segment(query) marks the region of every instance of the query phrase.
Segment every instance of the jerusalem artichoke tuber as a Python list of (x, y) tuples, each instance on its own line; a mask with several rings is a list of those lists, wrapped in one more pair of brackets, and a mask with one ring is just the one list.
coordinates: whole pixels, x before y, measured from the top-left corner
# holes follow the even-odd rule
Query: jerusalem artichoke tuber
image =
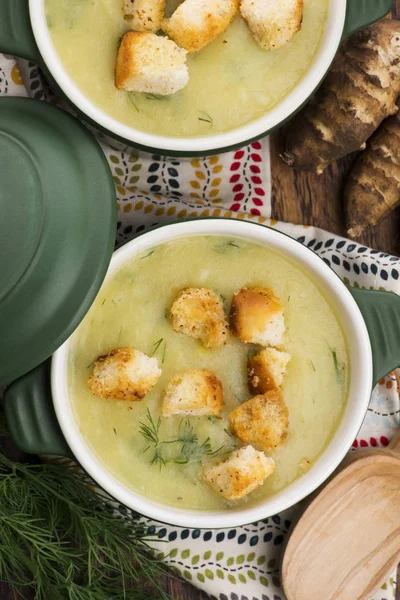
[(345, 191), (346, 218), (349, 237), (358, 237), (369, 227), (377, 224), (382, 220), (394, 209), (400, 204), (400, 112), (397, 115), (386, 120), (368, 143), (368, 147), (360, 156), (350, 174), (346, 184)]
[(397, 111), (396, 100), (400, 92), (400, 21), (384, 20), (354, 34), (342, 47), (337, 56), (325, 81), (309, 104), (290, 122), (285, 131), (285, 151), (281, 157), (286, 163), (298, 169), (320, 173), (332, 162), (354, 151), (361, 149), (383, 120)]

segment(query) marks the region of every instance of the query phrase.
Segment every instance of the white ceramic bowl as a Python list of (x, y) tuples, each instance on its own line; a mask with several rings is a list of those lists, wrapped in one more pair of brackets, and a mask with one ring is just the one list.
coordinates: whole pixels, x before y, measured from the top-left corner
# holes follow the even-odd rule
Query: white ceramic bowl
[(214, 511), (189, 510), (170, 507), (154, 501), (127, 487), (117, 480), (97, 459), (88, 447), (80, 432), (74, 417), (70, 401), (67, 379), (67, 369), (70, 339), (53, 355), (51, 371), (51, 384), (55, 411), (64, 436), (75, 457), (94, 480), (118, 501), (140, 513), (160, 521), (182, 526), (201, 528), (226, 528), (256, 521), (275, 514), (297, 503), (321, 485), (339, 464), (355, 439), (368, 407), (372, 386), (372, 366), (371, 345), (366, 326), (360, 311), (351, 294), (334, 272), (314, 253), (291, 238), (273, 229), (252, 223), (225, 219), (210, 219), (193, 221), (164, 226), (142, 235), (115, 252), (106, 279), (123, 264), (138, 253), (161, 243), (184, 237), (204, 235), (227, 236), (258, 243), (280, 253), (308, 274), (324, 293), (334, 307), (346, 337), (350, 360), (350, 377), (348, 399), (341, 423), (329, 446), (308, 472), (283, 490), (254, 506), (243, 505), (237, 508)]
[(29, 15), (25, 14), (27, 7), (27, 0), (3, 0), (0, 4), (0, 51), (20, 55), (38, 63), (79, 111), (88, 119), (113, 136), (140, 147), (165, 154), (186, 155), (199, 155), (213, 153), (241, 146), (266, 134), (285, 122), (303, 105), (319, 85), (327, 71), (339, 47), (342, 37), (384, 16), (391, 9), (391, 0), (330, 0), (327, 24), (322, 41), (313, 63), (301, 81), (277, 106), (262, 117), (243, 126), (228, 132), (204, 137), (169, 137), (150, 134), (125, 125), (110, 117), (85, 96), (67, 73), (53, 45), (45, 17), (45, 0), (29, 0)]

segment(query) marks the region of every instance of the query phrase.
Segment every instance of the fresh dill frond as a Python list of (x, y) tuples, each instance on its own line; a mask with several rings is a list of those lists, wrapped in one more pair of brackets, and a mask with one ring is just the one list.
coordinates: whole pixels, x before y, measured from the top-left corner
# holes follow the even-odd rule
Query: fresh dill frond
[(163, 344), (163, 348), (162, 352), (161, 361), (163, 363), (165, 362), (167, 345), (166, 339), (165, 341), (164, 338), (160, 338), (158, 341), (153, 344), (153, 348), (151, 354), (151, 356), (155, 356), (154, 355), (159, 349), (162, 344)]
[(152, 558), (148, 552), (150, 538), (144, 525), (127, 508), (123, 512), (105, 496), (94, 491), (90, 481), (86, 475), (61, 464), (20, 464), (12, 462), (0, 453), (0, 524), (1, 528), (0, 565), (1, 581), (7, 584), (13, 597), (33, 597), (37, 600), (110, 600), (114, 598), (124, 600), (168, 600), (169, 596), (162, 588), (161, 583), (165, 570), (162, 564)]
[(337, 351), (334, 349), (330, 347), (330, 351), (332, 356), (335, 372), (337, 384), (341, 384), (342, 382), (345, 369), (345, 365), (338, 360)]
[(156, 353), (163, 341), (163, 338), (161, 338), (153, 344), (153, 349), (151, 355), (152, 356)]
[[(144, 451), (152, 450), (153, 455), (150, 461), (152, 465), (165, 466), (170, 462), (177, 464), (187, 464), (195, 462), (200, 462), (204, 456), (214, 456), (222, 451), (224, 447), (224, 445), (214, 451), (209, 438), (200, 443), (197, 435), (189, 420), (185, 419), (181, 421), (179, 428), (178, 437), (171, 439), (161, 440), (159, 435), (161, 423), (161, 417), (155, 422), (149, 410), (146, 415), (147, 423), (140, 422), (139, 427), (139, 433), (147, 440), (147, 445)], [(173, 451), (167, 459), (163, 454), (162, 450), (164, 445), (172, 445), (177, 447), (177, 452)]]
[(134, 97), (132, 93), (128, 93), (128, 98), (130, 102), (133, 106), (137, 112), (140, 112), (138, 107), (135, 101)]
[(166, 96), (153, 94), (154, 93), (146, 93), (145, 96), (146, 99), (151, 100), (165, 100), (166, 98)]
[(204, 456), (212, 456), (217, 454), (222, 450), (223, 446), (213, 451), (209, 436), (204, 442), (200, 443), (192, 425), (188, 419), (184, 419), (181, 423), (179, 436), (176, 441), (182, 444), (180, 451), (180, 456), (174, 459), (174, 462), (180, 464), (186, 464), (196, 462), (200, 462)]
[(150, 250), (149, 253), (142, 257), (141, 257), (140, 261), (141, 260), (145, 259), (153, 255), (155, 251), (155, 248), (154, 248)]
[(228, 241), (224, 241), (215, 246), (214, 245), (214, 249), (217, 253), (222, 254), (226, 254), (230, 247), (233, 248), (239, 249), (242, 247), (234, 240), (230, 240)]
[(146, 416), (148, 424), (140, 422), (139, 427), (139, 432), (148, 442), (156, 447), (160, 445), (159, 432), (161, 424), (161, 417), (158, 418), (157, 422), (154, 421), (149, 409), (148, 408)]
[(161, 358), (162, 365), (165, 361), (166, 355), (167, 343), (168, 342), (164, 341), (164, 346), (162, 356), (162, 360)]
[(198, 117), (198, 120), (204, 122), (209, 123), (211, 127), (213, 123), (213, 120), (211, 116), (207, 113), (203, 111), (199, 111), (199, 113), (203, 116)]

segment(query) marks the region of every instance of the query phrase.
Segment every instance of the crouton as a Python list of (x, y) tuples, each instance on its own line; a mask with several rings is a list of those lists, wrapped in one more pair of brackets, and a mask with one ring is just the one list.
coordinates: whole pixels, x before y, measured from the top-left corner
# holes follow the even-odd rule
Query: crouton
[(151, 358), (143, 353), (132, 348), (127, 347), (114, 349), (107, 355), (99, 357), (95, 362), (92, 375), (88, 380), (88, 386), (92, 393), (100, 397), (122, 400), (137, 401), (141, 400), (152, 388), (157, 382), (161, 374), (161, 370), (158, 366), (158, 362), (156, 358)]
[(301, 29), (303, 14), (303, 0), (241, 0), (240, 9), (241, 14), (247, 23), (257, 43), (265, 50), (275, 50), (283, 46), (289, 42), (295, 33)]
[(218, 417), (223, 406), (223, 391), (222, 384), (212, 372), (208, 370), (195, 369), (183, 372), (173, 377), (169, 383), (163, 400), (162, 409), (163, 416), (180, 415), (202, 416), (209, 415)]
[(123, 37), (118, 52), (115, 79), (116, 88), (128, 91), (144, 92), (159, 95), (170, 95), (185, 87), (189, 79), (188, 69), (186, 63), (186, 51), (180, 48), (171, 40), (151, 33), (139, 32), (128, 32)]
[(233, 295), (230, 313), (230, 324), (232, 333), (242, 341), (246, 343), (258, 344), (264, 346), (278, 346), (282, 344), (285, 328), (283, 312), (283, 308), (279, 300), (271, 289), (260, 287), (243, 288)]
[(257, 396), (237, 406), (230, 415), (230, 427), (233, 434), (246, 444), (251, 444), (262, 450), (276, 447), (283, 442), (287, 435), (288, 427), (288, 410), (283, 396), (281, 390), (276, 389), (270, 391), (265, 394)]
[(221, 298), (217, 293), (210, 289), (204, 288), (186, 288), (180, 291), (170, 310), (171, 323), (174, 330), (196, 339), (200, 339), (205, 347), (210, 348), (221, 346), (225, 344), (227, 340), (228, 326), (224, 312), (223, 303)]
[(160, 29), (164, 16), (166, 0), (123, 0), (124, 18), (128, 21), (131, 28), (136, 31), (156, 32)]
[(221, 463), (206, 470), (203, 477), (207, 484), (216, 492), (228, 500), (239, 500), (250, 493), (263, 484), (267, 477), (271, 475), (275, 469), (275, 462), (270, 458), (266, 457), (264, 453), (256, 450), (250, 445), (233, 452), (229, 455), (228, 459)]
[(238, 10), (240, 0), (184, 0), (169, 19), (164, 20), (162, 26), (163, 31), (175, 41), (180, 47), (184, 48), (190, 53), (199, 51), (227, 28)]
[(267, 348), (256, 356), (248, 361), (247, 370), (249, 385), (251, 392), (255, 394), (263, 394), (269, 391), (282, 386), (284, 377), (286, 371), (286, 367), (291, 358), (290, 354), (279, 351), (273, 348)]

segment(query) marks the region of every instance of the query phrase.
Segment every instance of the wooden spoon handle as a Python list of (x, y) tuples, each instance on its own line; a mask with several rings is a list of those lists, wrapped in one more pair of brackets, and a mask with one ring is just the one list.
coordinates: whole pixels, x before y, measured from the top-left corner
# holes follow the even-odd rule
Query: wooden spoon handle
[(392, 440), (389, 446), (389, 449), (394, 452), (400, 453), (400, 430), (399, 430)]

